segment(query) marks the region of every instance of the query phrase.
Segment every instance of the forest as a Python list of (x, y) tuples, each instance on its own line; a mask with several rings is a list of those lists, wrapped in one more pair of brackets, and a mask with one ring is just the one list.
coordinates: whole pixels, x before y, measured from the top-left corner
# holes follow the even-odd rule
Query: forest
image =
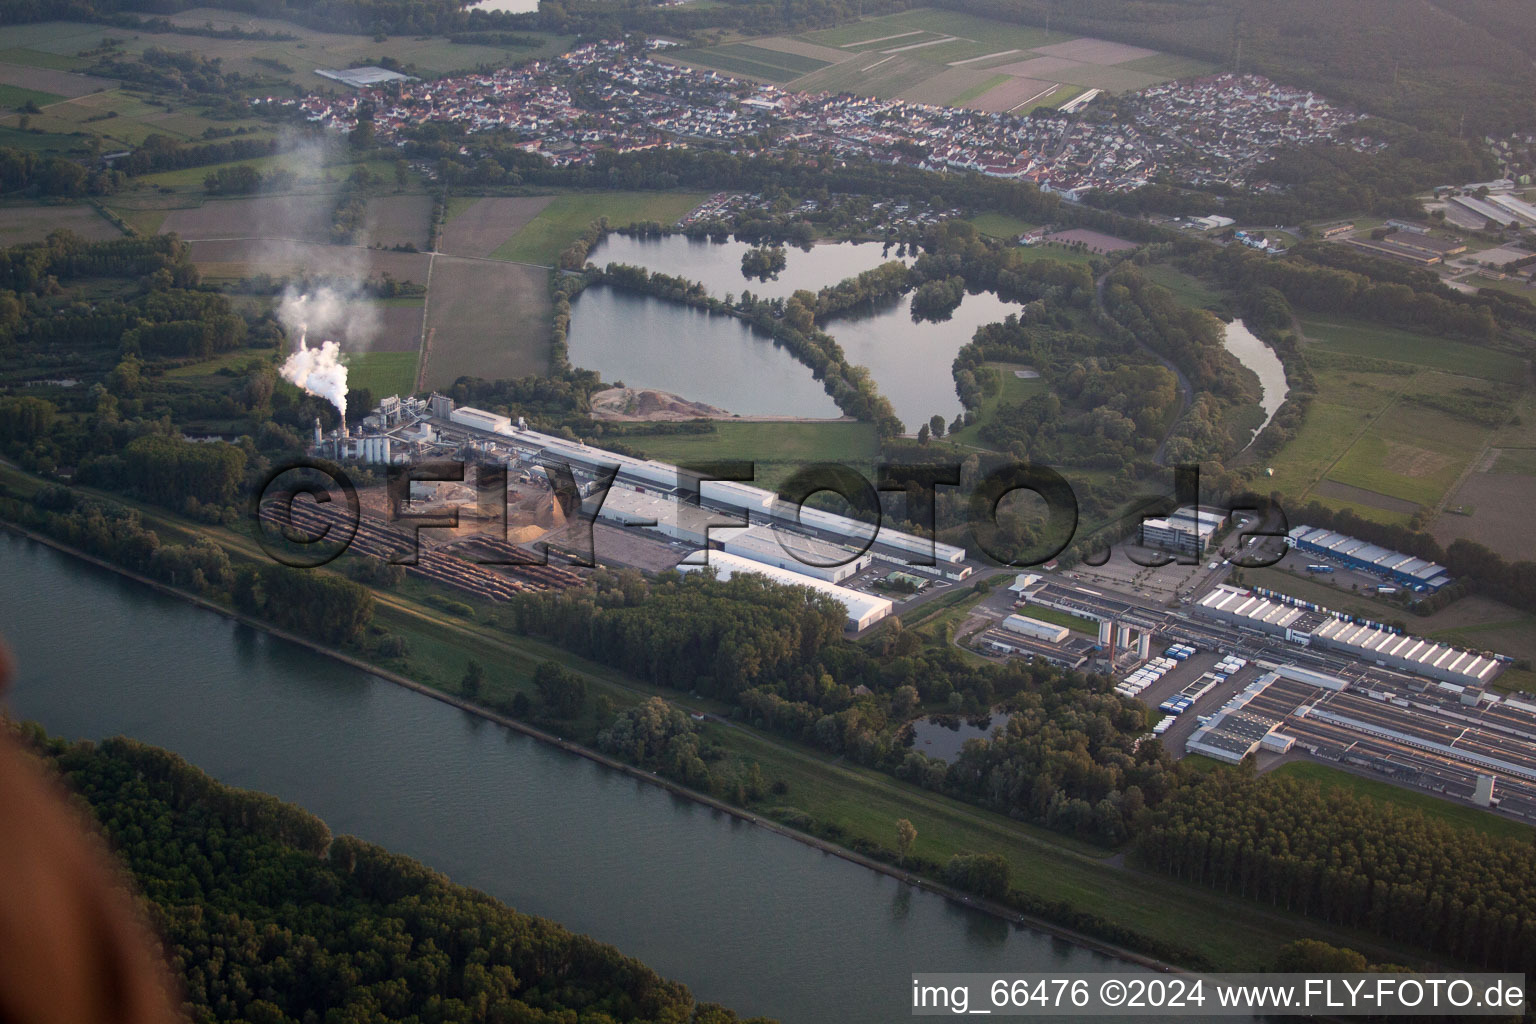
[(85, 802), (114, 853), (122, 860), (159, 930), (190, 1021), (258, 1024), (420, 1022), (495, 1024), (619, 1024), (730, 1024), (740, 1018), (722, 1006), (696, 1003), (688, 989), (613, 948), (536, 917), (517, 912), (484, 894), (453, 883), (421, 864), (350, 836), (334, 836), (320, 819), (273, 797), (222, 785), (175, 755), (125, 738), (74, 744), (48, 738), (33, 727), (21, 735)]
[(1536, 896), (1529, 883), (1536, 866), (1536, 848), (1528, 841), (1452, 826), (1338, 789), (1326, 794), (1301, 781), (1275, 778), (1259, 780), (1232, 772), (1217, 772), (1189, 782), (1152, 812), (1137, 842), (1137, 855), (1151, 866), (1181, 878), (1337, 924), (1364, 929), (1379, 935), (1411, 936), (1417, 946), (1484, 969), (1530, 972), (1536, 965)]

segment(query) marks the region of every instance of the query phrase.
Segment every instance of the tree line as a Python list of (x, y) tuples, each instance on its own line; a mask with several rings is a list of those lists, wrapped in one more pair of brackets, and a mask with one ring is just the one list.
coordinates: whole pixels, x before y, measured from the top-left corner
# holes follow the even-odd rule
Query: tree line
[(1136, 847), (1138, 857), (1151, 866), (1179, 878), (1339, 925), (1404, 940), (1457, 961), (1491, 969), (1528, 972), (1536, 965), (1536, 893), (1528, 883), (1536, 866), (1536, 849), (1529, 840), (1498, 836), (1440, 822), (1341, 790), (1324, 792), (1317, 784), (1282, 778), (1256, 779), (1225, 770), (1189, 780), (1149, 815)]
[(447, 1024), (588, 1021), (687, 1024), (730, 1024), (739, 1018), (723, 1006), (696, 1003), (688, 989), (614, 949), (543, 919), (521, 914), (412, 860), (348, 836), (334, 836), (320, 819), (271, 796), (221, 785), (174, 754), (124, 738), (70, 745), (31, 729), (25, 737), (85, 802), (111, 848), (126, 867), (165, 945), (190, 1020), (272, 1024), (437, 1021)]

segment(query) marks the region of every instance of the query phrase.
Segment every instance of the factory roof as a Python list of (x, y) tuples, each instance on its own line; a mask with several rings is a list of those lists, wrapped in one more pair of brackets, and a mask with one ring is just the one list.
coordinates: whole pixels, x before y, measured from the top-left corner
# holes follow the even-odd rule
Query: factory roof
[(758, 525), (739, 529), (724, 528), (714, 535), (734, 553), (743, 553), (748, 557), (759, 555), (776, 558), (789, 556), (813, 566), (828, 567), (846, 565), (858, 560), (863, 554), (854, 548), (802, 535)]
[(1330, 554), (1370, 565), (1382, 571), (1407, 575), (1426, 582), (1447, 575), (1447, 570), (1438, 564), (1415, 556), (1408, 555), (1322, 528), (1300, 525), (1288, 532), (1292, 541), (1326, 551)]
[(701, 550), (690, 555), (685, 563), (677, 567), (684, 571), (696, 571), (706, 567), (699, 563), (707, 558), (707, 567), (714, 570), (720, 579), (728, 579), (737, 572), (757, 573), (779, 583), (807, 587), (832, 597), (844, 606), (850, 619), (861, 623), (872, 613), (883, 614), (889, 612), (894, 606), (890, 600), (832, 584), (801, 573), (753, 561), (749, 559), (715, 550)]

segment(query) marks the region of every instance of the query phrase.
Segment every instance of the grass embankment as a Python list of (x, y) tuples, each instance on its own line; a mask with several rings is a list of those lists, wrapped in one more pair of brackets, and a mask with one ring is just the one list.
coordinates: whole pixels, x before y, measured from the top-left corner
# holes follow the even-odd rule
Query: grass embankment
[[(1413, 963), (1419, 959), (1406, 949), (1384, 947), (1367, 935), (1338, 929), (1130, 867), (1108, 852), (911, 785), (874, 770), (741, 724), (711, 721), (703, 726), (704, 737), (722, 747), (727, 767), (758, 764), (767, 780), (784, 782), (788, 789), (746, 809), (753, 814), (797, 822), (809, 820), (844, 843), (863, 841), (894, 849), (896, 820), (907, 817), (919, 830), (914, 855), (941, 862), (958, 851), (999, 853), (1010, 861), (1013, 887), (1029, 894), (1069, 903), (1162, 942), (1197, 953), (1224, 970), (1257, 969), (1267, 966), (1284, 943), (1313, 936), (1366, 951), (1371, 958)], [(377, 625), (407, 640), (407, 657), (380, 661), (360, 649), (344, 653), (448, 694), (461, 697), (464, 670), (472, 658), (486, 668), (486, 680), (477, 699), (485, 704), (523, 692), (533, 698), (532, 671), (543, 660), (559, 661), (586, 677), (589, 688), (588, 708), (578, 720), (544, 725), (570, 740), (590, 744), (598, 724), (594, 708), (601, 697), (622, 708), (657, 694), (685, 710), (721, 714), (727, 710), (719, 703), (658, 688), (539, 641), (507, 632), (497, 622), (494, 606), (453, 598), (469, 615), (454, 614), (427, 602), (443, 602), (443, 596), (410, 580), (396, 591), (378, 592)], [(92, 491), (140, 510), (145, 526), (180, 544), (200, 535), (222, 546), (236, 564), (266, 557), (254, 540), (236, 528), (196, 525), (173, 517), (155, 507)], [(26, 497), (40, 484), (34, 477), (0, 466), (0, 481), (12, 496)], [(966, 587), (932, 614), (958, 613), (973, 593)]]

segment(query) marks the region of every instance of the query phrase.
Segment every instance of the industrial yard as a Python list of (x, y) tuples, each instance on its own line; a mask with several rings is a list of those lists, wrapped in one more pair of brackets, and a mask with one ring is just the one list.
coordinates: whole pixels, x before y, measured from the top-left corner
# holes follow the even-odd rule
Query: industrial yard
[[(701, 480), (667, 463), (633, 458), (528, 429), (525, 422), (471, 407), (456, 407), (452, 400), (436, 393), (427, 400), (390, 396), (359, 425), (323, 435), (317, 423), (312, 451), (318, 455), (374, 463), (458, 459), (505, 473), (506, 510), (488, 516), (479, 496), (463, 484), (412, 482), (409, 510), (394, 502), (374, 509), (357, 536), (382, 550), (410, 535), (389, 536), (384, 523), (461, 509), (455, 540), (414, 569), (496, 600), (534, 585), (523, 579), (509, 584), (499, 576), (523, 573), (524, 567), (504, 563), (539, 561), (551, 555), (575, 565), (616, 564), (654, 571), (712, 569), (722, 578), (744, 570), (823, 593), (845, 606), (850, 632), (864, 631), (891, 614), (902, 601), (958, 583), (974, 573), (961, 548), (809, 507), (784, 502), (771, 492), (744, 483)], [(277, 510), (268, 514), (274, 525), (317, 531), (337, 506), (296, 505), (305, 511), (286, 524)], [(496, 564), (501, 573), (475, 570), (477, 557)], [(442, 520), (418, 519), (416, 525), (443, 531)]]
[[(1213, 545), (1229, 526), (1212, 509), (1190, 507), (1154, 521), (1138, 535), (1136, 562), (1119, 550), (1102, 566), (1018, 574), (1012, 585), (984, 592), (955, 631), (953, 641), (987, 660), (1026, 658), (1113, 677), (1118, 695), (1147, 707), (1149, 732), (1177, 756), (1196, 754), (1232, 763), (1255, 756), (1263, 769), (1299, 756), (1383, 776), (1387, 780), (1536, 821), (1536, 758), (1526, 747), (1536, 736), (1536, 701), (1500, 695), (1490, 688), (1511, 659), (1408, 634), (1398, 627), (1271, 589), (1229, 583), (1233, 567)], [(506, 471), (506, 516), (485, 516), (467, 483), (412, 484), (412, 516), (458, 508), (467, 514), (456, 531), (438, 533), (409, 571), (490, 600), (579, 582), (578, 566), (592, 564), (758, 575), (825, 594), (845, 607), (849, 634), (863, 633), (904, 608), (923, 603), (992, 566), (967, 560), (963, 549), (809, 507), (795, 507), (748, 483), (699, 480), (667, 463), (626, 456), (528, 429), (525, 423), (434, 395), (427, 400), (388, 398), (356, 428), (316, 437), (316, 454), (378, 462), (451, 458)], [(1324, 580), (1338, 572), (1409, 601), (1452, 582), (1442, 565), (1301, 524), (1286, 535), (1287, 559), (1304, 559), (1308, 573)], [(364, 552), (386, 559), (411, 538), (390, 520), (402, 514), (371, 493), (357, 539)], [(315, 532), (337, 514), (300, 503), (292, 524)], [(1138, 564), (1159, 551), (1183, 556), (1159, 568)], [(508, 565), (553, 555), (552, 565)]]

